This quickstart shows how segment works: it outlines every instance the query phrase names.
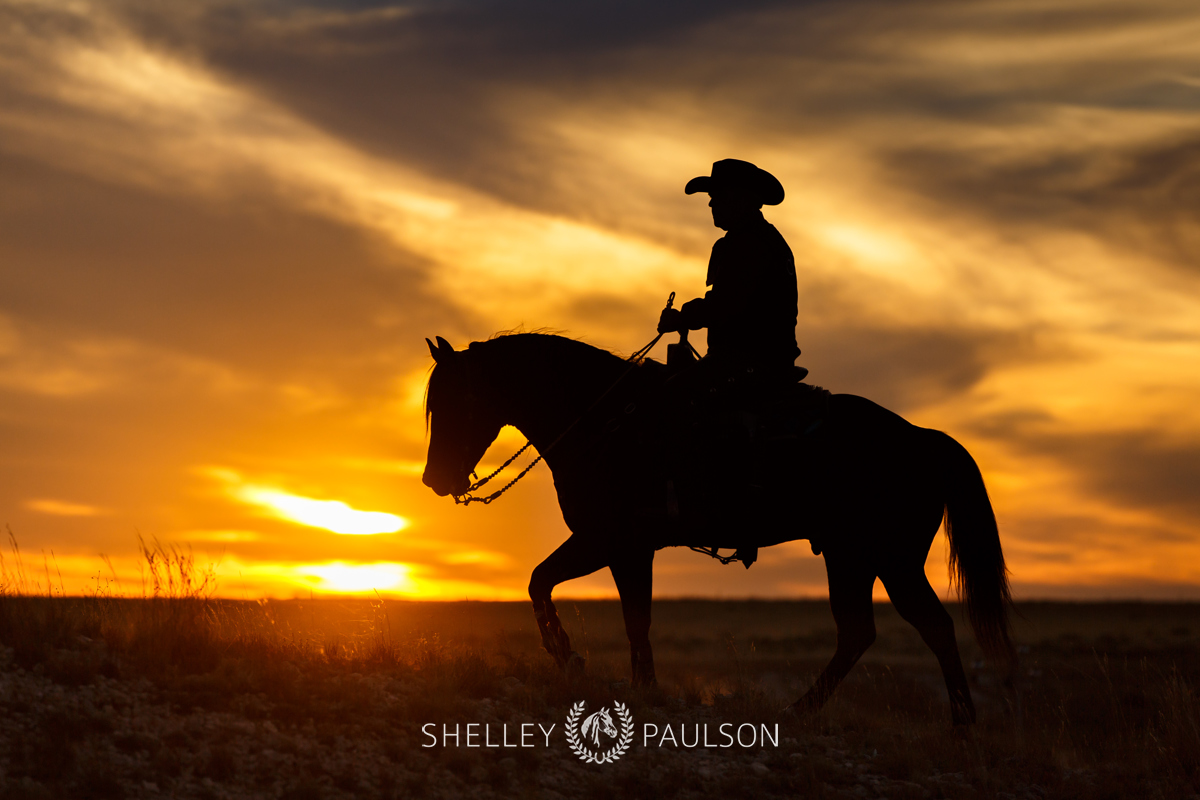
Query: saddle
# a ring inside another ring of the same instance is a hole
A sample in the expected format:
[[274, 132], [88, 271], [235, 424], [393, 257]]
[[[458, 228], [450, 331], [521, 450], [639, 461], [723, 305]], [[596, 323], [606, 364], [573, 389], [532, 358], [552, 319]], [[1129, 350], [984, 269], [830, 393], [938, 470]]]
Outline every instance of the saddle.
[[798, 367], [788, 373], [755, 374], [752, 369], [728, 370], [693, 368], [678, 371], [664, 383], [637, 425], [642, 452], [652, 453], [654, 463], [641, 464], [639, 514], [666, 520], [668, 527], [709, 538], [716, 546], [702, 550], [713, 556], [718, 547], [736, 548], [734, 557], [719, 557], [725, 563], [738, 559], [748, 567], [756, 560], [757, 546], [746, 538], [750, 530], [767, 530], [782, 523], [772, 518], [772, 497], [786, 491], [797, 479], [808, 443], [817, 440], [828, 411], [830, 393], [821, 387], [801, 382], [808, 371]]

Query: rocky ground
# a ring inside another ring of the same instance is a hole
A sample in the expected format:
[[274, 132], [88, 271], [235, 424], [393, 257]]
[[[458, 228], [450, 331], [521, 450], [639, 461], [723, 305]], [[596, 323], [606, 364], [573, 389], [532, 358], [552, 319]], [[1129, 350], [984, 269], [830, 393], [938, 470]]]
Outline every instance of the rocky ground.
[[[214, 638], [204, 659], [149, 666], [129, 642], [111, 647], [103, 637], [57, 631], [55, 646], [29, 650], [0, 647], [0, 797], [7, 798], [554, 798], [690, 798], [711, 797], [982, 798], [1195, 797], [1200, 756], [1195, 694], [1176, 666], [1193, 663], [1190, 649], [1155, 666], [1143, 660], [1121, 667], [1090, 655], [1095, 680], [1079, 678], [1086, 666], [1026, 648], [1024, 707], [1019, 718], [1002, 702], [984, 667], [973, 668], [982, 722], [968, 731], [949, 726], [936, 675], [925, 666], [861, 665], [820, 717], [799, 722], [778, 716], [785, 694], [772, 690], [770, 674], [733, 674], [718, 690], [706, 692], [674, 676], [658, 691], [633, 691], [620, 678], [622, 668], [568, 680], [553, 670], [543, 654], [498, 648], [432, 646], [424, 640], [388, 650], [339, 646], [292, 647]], [[583, 700], [591, 710], [620, 701], [631, 711], [637, 736], [613, 764], [583, 763], [562, 732], [574, 703]], [[780, 723], [779, 745], [727, 748], [679, 747], [643, 739], [643, 725], [684, 727]], [[548, 744], [539, 733], [526, 748], [426, 746], [425, 723], [491, 725], [492, 731], [554, 725]], [[1049, 681], [1060, 670], [1071, 680]]]
[[[523, 711], [544, 701], [543, 693], [510, 676], [499, 682], [496, 696], [429, 705], [429, 683], [418, 676], [316, 671], [306, 674], [291, 664], [274, 679], [290, 684], [294, 699], [272, 699], [264, 692], [238, 693], [215, 702], [212, 694], [239, 680], [233, 665], [218, 677], [197, 676], [169, 685], [95, 675], [88, 682], [63, 681], [64, 667], [79, 652], [60, 652], [58, 672], [40, 664], [30, 671], [16, 666], [8, 649], [0, 657], [0, 796], [11, 798], [249, 798], [472, 797], [732, 797], [815, 796], [869, 798], [997, 797], [1042, 800], [1048, 791], [1033, 781], [1019, 780], [1001, 790], [976, 785], [980, 776], [934, 770], [913, 779], [898, 776], [897, 763], [850, 736], [799, 731], [787, 726], [776, 747], [722, 749], [659, 747], [656, 736], [645, 747], [641, 724], [652, 719], [661, 727], [709, 723], [712, 728], [735, 714], [661, 698], [647, 709], [630, 700], [639, 735], [624, 756], [611, 764], [586, 764], [572, 752], [562, 732], [569, 707], [547, 715]], [[428, 717], [450, 714], [449, 724], [472, 722], [517, 730], [522, 723], [556, 724], [547, 747], [511, 748], [421, 747], [432, 740], [420, 735], [421, 709]], [[1074, 777], [1079, 789], [1094, 785], [1098, 777], [1085, 771]], [[973, 746], [969, 736], [946, 733], [964, 753]]]

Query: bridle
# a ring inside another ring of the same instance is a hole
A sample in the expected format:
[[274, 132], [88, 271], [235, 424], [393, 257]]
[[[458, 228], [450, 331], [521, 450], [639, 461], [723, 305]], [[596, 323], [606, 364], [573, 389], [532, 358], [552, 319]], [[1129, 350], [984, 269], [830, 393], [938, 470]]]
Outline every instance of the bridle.
[[[492, 473], [473, 483], [461, 494], [452, 495], [456, 504], [467, 506], [474, 502], [488, 505], [504, 494], [526, 475], [548, 454], [622, 382], [659, 341], [664, 334], [660, 333], [646, 345], [625, 359], [630, 366], [584, 411], [552, 441], [550, 445], [522, 470], [519, 474], [500, 489], [485, 497], [477, 497], [472, 494], [497, 476], [528, 448], [533, 444], [528, 439], [523, 446]], [[666, 308], [671, 308], [676, 294], [671, 292]], [[470, 378], [468, 374], [468, 397], [473, 398]]]

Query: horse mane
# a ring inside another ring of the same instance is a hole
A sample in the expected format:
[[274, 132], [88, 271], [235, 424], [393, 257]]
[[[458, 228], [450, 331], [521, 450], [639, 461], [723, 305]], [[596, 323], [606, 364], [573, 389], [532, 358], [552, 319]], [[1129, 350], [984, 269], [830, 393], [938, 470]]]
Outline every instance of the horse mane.
[[[586, 342], [580, 337], [568, 337], [565, 330], [546, 327], [541, 327], [526, 331], [523, 325], [519, 325], [513, 328], [498, 331], [489, 336], [486, 341], [492, 341], [512, 337], [528, 336], [533, 337], [547, 337], [583, 345], [589, 349], [603, 353], [625, 360], [627, 356], [617, 351], [596, 346]], [[642, 359], [646, 361], [653, 361], [653, 359]]]
[[[531, 343], [543, 343], [559, 349], [564, 359], [588, 365], [588, 371], [600, 372], [623, 363], [626, 359], [618, 353], [589, 344], [576, 338], [570, 338], [548, 328], [541, 328], [526, 332], [521, 325], [514, 329], [498, 331], [485, 340], [470, 343], [461, 353], [478, 352], [495, 348], [503, 350], [518, 349]], [[427, 435], [431, 418], [430, 395], [436, 365], [430, 370], [425, 389], [423, 404]], [[638, 365], [658, 367], [661, 363], [644, 357]]]
[[526, 330], [523, 323], [511, 328], [497, 331], [490, 335], [486, 341], [490, 341], [501, 338], [517, 335], [529, 334], [554, 336], [565, 338], [566, 331], [561, 329], [554, 329], [547, 326], [540, 327], [530, 330]]

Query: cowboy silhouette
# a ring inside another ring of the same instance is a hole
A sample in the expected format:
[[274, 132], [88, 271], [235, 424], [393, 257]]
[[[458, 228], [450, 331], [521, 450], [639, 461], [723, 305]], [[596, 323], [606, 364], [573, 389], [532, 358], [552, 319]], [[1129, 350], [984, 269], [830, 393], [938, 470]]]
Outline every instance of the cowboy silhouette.
[[[794, 335], [797, 318], [797, 281], [793, 254], [778, 230], [763, 218], [761, 206], [781, 203], [785, 192], [777, 178], [748, 162], [727, 158], [714, 163], [710, 175], [694, 178], [685, 185], [685, 193], [708, 192], [714, 225], [727, 232], [712, 248], [706, 284], [711, 287], [704, 297], [689, 301], [677, 310], [669, 307], [662, 312], [657, 330], [662, 333], [708, 328], [708, 352], [697, 365], [675, 363], [677, 374], [667, 395], [668, 403], [693, 409], [700, 421], [684, 412], [668, 447], [668, 472], [681, 477], [681, 487], [687, 486], [689, 469], [699, 455], [734, 472], [727, 485], [738, 485], [730, 504], [743, 518], [762, 506], [763, 475], [779, 472], [781, 454], [764, 439], [764, 423], [779, 422], [778, 406], [808, 371], [793, 364], [800, 352]], [[757, 548], [746, 545], [733, 556], [748, 568], [757, 558]], [[704, 488], [693, 488], [693, 495], [706, 495]]]
[[754, 375], [753, 384], [761, 386], [799, 377], [793, 363], [800, 353], [795, 337], [797, 315], [797, 283], [793, 254], [778, 230], [762, 217], [762, 205], [778, 205], [784, 198], [784, 188], [774, 176], [750, 163], [732, 158], [714, 162], [711, 175], [695, 177], [685, 185], [685, 194], [709, 193], [714, 225], [727, 233], [713, 245], [705, 284], [711, 288], [704, 297], [691, 300], [678, 309], [668, 308], [662, 312], [657, 330], [662, 333], [708, 328], [707, 370], [728, 377]]

